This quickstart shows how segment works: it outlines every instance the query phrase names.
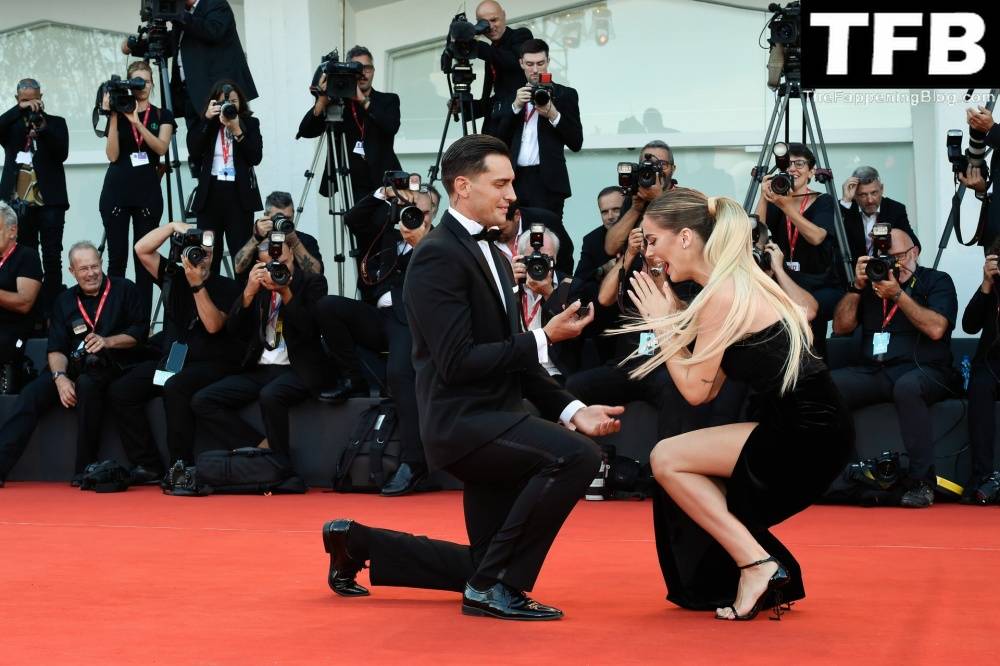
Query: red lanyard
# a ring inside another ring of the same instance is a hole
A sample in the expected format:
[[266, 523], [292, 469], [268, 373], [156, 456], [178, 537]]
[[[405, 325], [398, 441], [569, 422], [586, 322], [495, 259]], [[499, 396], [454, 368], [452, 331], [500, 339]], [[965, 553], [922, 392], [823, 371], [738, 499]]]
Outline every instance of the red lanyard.
[[[796, 226], [793, 233], [793, 224], [790, 217], [786, 216], [786, 229], [789, 245], [789, 261], [793, 260], [794, 255], [799, 235], [799, 230]], [[803, 214], [808, 202], [809, 195], [802, 197], [802, 202], [800, 205], [800, 215]]]
[[525, 328], [526, 330], [530, 330], [530, 326], [532, 322], [537, 316], [542, 303], [542, 298], [539, 297], [530, 313], [528, 312], [527, 301], [528, 297], [526, 293], [522, 297], [522, 306]]
[[0, 259], [0, 270], [3, 267], [9, 258], [15, 250], [18, 244], [15, 241], [11, 246], [3, 255]]
[[365, 138], [366, 130], [366, 121], [362, 122], [359, 118], [357, 110], [357, 103], [352, 101], [351, 109], [355, 124], [358, 128], [360, 136], [361, 141], [363, 142]]
[[537, 108], [533, 104], [529, 113], [526, 104], [525, 111], [525, 116], [524, 123], [527, 124], [530, 120], [537, 110]]
[[78, 309], [85, 321], [91, 328], [92, 332], [96, 332], [96, 326], [99, 321], [106, 303], [111, 287], [111, 282], [109, 278], [106, 278], [106, 285], [102, 296], [99, 302], [97, 310], [93, 322], [90, 318], [85, 309], [79, 296], [77, 296]]
[[[137, 151], [141, 151], [142, 145], [144, 141], [140, 130], [139, 130], [134, 126], [130, 124], [130, 128], [136, 143]], [[142, 120], [142, 124], [145, 128], [147, 124], [152, 106], [148, 106]]]
[[[882, 305], [883, 313], [882, 331], [884, 331], [897, 312], [899, 307], [898, 302], [887, 312], [887, 303], [886, 299], [882, 299], [883, 301]], [[915, 275], [908, 285], [909, 289], [913, 287], [916, 281]]]
[[225, 128], [220, 127], [220, 138], [222, 146], [223, 166], [226, 167], [230, 164], [230, 157], [232, 148], [231, 143], [227, 138]]

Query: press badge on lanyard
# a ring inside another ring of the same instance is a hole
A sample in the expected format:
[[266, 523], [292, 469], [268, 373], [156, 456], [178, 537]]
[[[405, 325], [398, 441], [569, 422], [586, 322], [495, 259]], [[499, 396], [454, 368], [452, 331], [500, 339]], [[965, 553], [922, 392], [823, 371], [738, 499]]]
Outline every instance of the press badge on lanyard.
[[[790, 218], [786, 216], [786, 230], [789, 247], [789, 261], [785, 262], [786, 268], [791, 271], [798, 272], [801, 270], [800, 262], [793, 260], [799, 237], [799, 229], [795, 227]], [[808, 202], [808, 196], [802, 198], [800, 206], [800, 215], [803, 214]]]
[[[146, 166], [150, 164], [148, 154], [142, 150], [144, 140], [142, 136], [141, 131], [133, 126], [129, 126], [137, 147], [137, 152], [130, 154], [131, 165], [134, 167]], [[142, 121], [143, 126], [147, 125], [151, 109], [149, 106], [145, 112]]]
[[656, 335], [652, 332], [641, 332], [638, 353], [638, 354], [644, 356], [651, 356], [656, 348], [657, 344]]
[[33, 157], [32, 152], [28, 150], [24, 150], [17, 153], [16, 158], [16, 164], [19, 164], [31, 166], [33, 163]]
[[222, 168], [216, 175], [217, 180], [222, 181], [235, 181], [235, 171], [232, 152], [232, 141], [228, 136], [225, 128], [220, 128], [220, 138], [222, 150], [223, 165]]

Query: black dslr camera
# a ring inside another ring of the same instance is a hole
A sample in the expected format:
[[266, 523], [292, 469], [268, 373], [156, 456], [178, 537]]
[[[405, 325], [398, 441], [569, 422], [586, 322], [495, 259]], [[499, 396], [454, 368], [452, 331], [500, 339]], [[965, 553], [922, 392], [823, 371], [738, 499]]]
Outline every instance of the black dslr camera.
[[623, 195], [628, 196], [633, 196], [637, 194], [640, 188], [648, 188], [654, 186], [662, 175], [664, 165], [663, 161], [655, 158], [651, 155], [647, 154], [640, 163], [620, 162], [617, 167], [618, 175], [618, 183]]
[[128, 114], [135, 110], [137, 102], [132, 92], [143, 90], [147, 82], [139, 77], [125, 80], [116, 75], [112, 75], [109, 80], [99, 86], [96, 99], [96, 109], [102, 109], [103, 96], [107, 93], [110, 99], [110, 113], [117, 112]]
[[787, 172], [790, 165], [789, 147], [786, 143], [778, 142], [774, 144], [773, 152], [775, 159], [775, 165], [778, 172], [771, 178], [770, 183], [771, 190], [776, 194], [782, 196], [786, 195], [794, 188], [794, 178]]
[[193, 266], [197, 266], [205, 260], [208, 254], [204, 248], [214, 246], [214, 232], [210, 230], [204, 230], [191, 228], [182, 233], [177, 231], [170, 236], [170, 246], [168, 260], [172, 263], [178, 264], [182, 263], [182, 258], [186, 258]]
[[[399, 224], [411, 230], [417, 229], [423, 225], [424, 219], [424, 212], [414, 205], [396, 194], [388, 201], [390, 205], [389, 223], [394, 226]], [[383, 186], [392, 188], [396, 193], [407, 190], [414, 192], [420, 191], [421, 179], [419, 174], [400, 171], [386, 171], [383, 180]]]
[[899, 452], [883, 451], [876, 457], [867, 459], [851, 464], [844, 473], [848, 480], [877, 490], [889, 490], [897, 484], [901, 476], [900, 457]]
[[291, 233], [295, 231], [295, 225], [292, 219], [279, 212], [276, 212], [271, 215], [270, 219], [272, 223], [272, 231], [280, 232], [286, 234]]
[[539, 74], [539, 82], [531, 86], [531, 100], [533, 105], [537, 107], [548, 105], [554, 96], [554, 87], [552, 83], [552, 74], [547, 72]]
[[986, 159], [986, 153], [988, 149], [985, 143], [986, 134], [970, 127], [969, 138], [969, 145], [966, 151], [962, 152], [962, 140], [963, 134], [962, 130], [949, 130], [946, 139], [946, 145], [947, 157], [955, 174], [965, 173], [970, 166], [977, 167], [981, 170], [983, 179], [989, 181], [989, 169]]
[[229, 101], [229, 97], [235, 88], [227, 84], [222, 87], [223, 102], [212, 100], [212, 106], [221, 106], [220, 115], [230, 120], [237, 118], [239, 114], [239, 110], [235, 104]]
[[279, 286], [286, 286], [291, 280], [292, 274], [288, 267], [280, 261], [286, 236], [285, 232], [272, 230], [268, 237], [268, 254], [271, 260], [265, 265], [272, 281]]
[[[338, 49], [334, 50], [323, 57], [320, 64], [314, 72], [310, 89], [314, 96], [323, 95], [331, 99], [353, 99], [357, 94], [358, 81], [363, 77], [363, 64], [354, 61], [340, 62]], [[319, 89], [319, 82], [324, 73], [327, 77], [325, 89]]]
[[890, 272], [894, 273], [898, 280], [899, 268], [898, 261], [889, 252], [891, 245], [891, 224], [886, 222], [875, 222], [871, 233], [873, 248], [873, 255], [866, 264], [865, 273], [872, 282], [879, 282], [887, 280]]
[[[69, 370], [72, 377], [78, 377], [85, 374], [92, 375], [99, 375], [109, 367], [110, 361], [105, 351], [91, 353], [87, 351], [82, 343], [69, 354]], [[83, 319], [77, 318], [70, 323], [73, 334], [82, 340], [88, 332], [88, 327]]]
[[42, 111], [36, 111], [30, 108], [26, 108], [21, 110], [23, 116], [30, 127], [36, 130], [44, 124], [44, 117]]
[[529, 230], [529, 242], [533, 249], [532, 254], [519, 260], [525, 264], [528, 275], [532, 280], [539, 281], [545, 280], [554, 266], [555, 261], [553, 257], [542, 252], [541, 249], [544, 245], [545, 225], [540, 223], [531, 223]]
[[766, 226], [762, 223], [757, 215], [750, 215], [751, 223], [753, 224], [752, 233], [752, 254], [757, 265], [765, 272], [771, 270], [772, 257], [770, 253], [758, 246], [762, 232], [767, 236], [768, 234]]

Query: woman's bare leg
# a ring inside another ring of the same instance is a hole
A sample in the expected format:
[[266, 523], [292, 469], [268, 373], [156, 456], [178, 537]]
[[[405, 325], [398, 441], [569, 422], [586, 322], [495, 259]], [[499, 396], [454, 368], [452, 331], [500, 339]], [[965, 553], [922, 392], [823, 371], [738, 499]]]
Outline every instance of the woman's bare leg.
[[[768, 554], [747, 529], [728, 509], [722, 484], [716, 479], [729, 478], [747, 440], [756, 423], [737, 423], [694, 431], [663, 440], [658, 443], [651, 454], [651, 465], [654, 477], [685, 513], [717, 540], [739, 566], [767, 558]], [[739, 590], [734, 605], [738, 614], [743, 615], [750, 611], [755, 601], [766, 589], [768, 581], [778, 568], [775, 563], [741, 570]], [[718, 613], [726, 618], [733, 614], [730, 609], [719, 609]]]

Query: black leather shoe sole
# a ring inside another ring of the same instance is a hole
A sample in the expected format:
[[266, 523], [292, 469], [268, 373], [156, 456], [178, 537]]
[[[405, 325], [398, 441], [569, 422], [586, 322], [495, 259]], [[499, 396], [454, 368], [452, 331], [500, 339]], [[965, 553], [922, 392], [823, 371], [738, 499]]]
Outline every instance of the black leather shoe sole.
[[337, 570], [338, 560], [350, 559], [346, 546], [347, 534], [351, 524], [350, 520], [334, 520], [326, 523], [323, 528], [323, 539], [325, 551], [330, 555], [330, 564], [328, 572], [328, 584], [332, 591], [339, 596], [347, 597], [370, 596], [369, 590], [357, 583], [354, 577], [341, 576]]
[[461, 609], [462, 614], [467, 616], [490, 617], [497, 619], [517, 621], [548, 621], [562, 619], [563, 613], [554, 609], [551, 611], [521, 611], [515, 615], [502, 612], [500, 610], [487, 607], [475, 606], [469, 604], [463, 601]]
[[381, 496], [388, 497], [395, 497], [407, 495], [415, 492], [420, 484], [428, 477], [425, 473], [414, 477], [408, 483], [397, 488], [386, 486], [380, 491]]

